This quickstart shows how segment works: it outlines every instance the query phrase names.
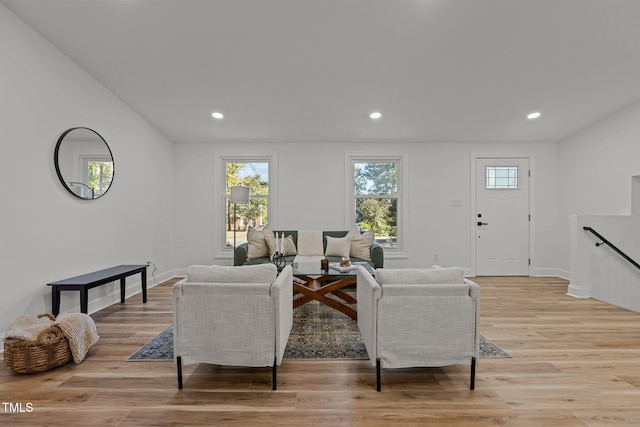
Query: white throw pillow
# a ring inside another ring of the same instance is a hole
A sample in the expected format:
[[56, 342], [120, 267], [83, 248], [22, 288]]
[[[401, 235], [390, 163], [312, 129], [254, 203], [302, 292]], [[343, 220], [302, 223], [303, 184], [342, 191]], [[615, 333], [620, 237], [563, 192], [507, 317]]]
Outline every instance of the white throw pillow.
[[423, 269], [376, 269], [375, 280], [381, 285], [404, 284], [460, 284], [464, 283], [464, 278], [463, 269], [459, 267], [453, 267], [449, 268]]
[[347, 235], [353, 237], [351, 238], [356, 238], [360, 236], [361, 234], [359, 227], [355, 224], [351, 227], [351, 228], [347, 234]]
[[[290, 256], [297, 255], [297, 251], [295, 243], [291, 235], [287, 235], [284, 239], [284, 256]], [[279, 236], [276, 238], [275, 236], [265, 237], [269, 248], [269, 256], [272, 261], [273, 257], [276, 251], [276, 244], [281, 244], [280, 233], [275, 233]]]
[[[248, 251], [247, 258], [249, 260], [262, 257], [269, 256], [269, 247], [265, 238], [265, 234], [254, 227], [249, 226], [247, 232]], [[271, 237], [273, 238], [273, 233], [271, 233]]]
[[360, 235], [358, 230], [358, 237], [352, 237], [350, 241], [350, 256], [359, 258], [367, 260], [371, 260], [371, 252], [370, 250], [375, 238], [374, 231], [369, 229]]
[[286, 256], [290, 256], [297, 255], [297, 249], [294, 241], [292, 236], [288, 234], [285, 238], [285, 242], [284, 255]]
[[305, 256], [320, 256], [324, 255], [324, 251], [322, 237], [322, 231], [308, 230], [298, 230], [298, 237], [297, 242], [298, 244], [297, 249], [298, 255]]
[[350, 244], [351, 236], [348, 235], [340, 238], [326, 236], [327, 244], [325, 254], [325, 256], [349, 257], [350, 253]]

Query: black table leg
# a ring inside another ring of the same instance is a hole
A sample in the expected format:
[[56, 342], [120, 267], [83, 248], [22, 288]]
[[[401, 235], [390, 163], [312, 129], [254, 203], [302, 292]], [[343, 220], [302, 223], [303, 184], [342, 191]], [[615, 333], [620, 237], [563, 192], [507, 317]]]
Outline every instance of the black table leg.
[[120, 280], [120, 287], [121, 299], [121, 303], [124, 303], [125, 301], [125, 296], [126, 286], [126, 282], [125, 284], [126, 277], [122, 277]]
[[57, 286], [53, 286], [52, 289], [52, 313], [55, 317], [59, 314], [60, 308], [60, 290]]
[[85, 286], [84, 288], [80, 289], [80, 297], [81, 313], [83, 313], [87, 314], [88, 312], [88, 290]]
[[147, 303], [147, 272], [146, 268], [143, 268], [141, 273], [142, 287], [143, 303]]

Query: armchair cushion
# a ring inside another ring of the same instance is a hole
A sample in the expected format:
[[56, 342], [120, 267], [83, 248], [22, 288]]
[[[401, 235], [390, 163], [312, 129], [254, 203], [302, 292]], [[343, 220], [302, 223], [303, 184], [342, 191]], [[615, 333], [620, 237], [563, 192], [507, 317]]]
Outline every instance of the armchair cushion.
[[462, 268], [455, 267], [449, 268], [421, 269], [394, 269], [392, 270], [378, 269], [375, 276], [378, 283], [382, 285], [407, 284], [460, 284], [464, 283], [464, 273]]
[[259, 264], [255, 265], [251, 265], [235, 267], [227, 266], [214, 266], [194, 265], [187, 267], [187, 282], [231, 283], [271, 283], [275, 281], [277, 274], [277, 268], [272, 264]]

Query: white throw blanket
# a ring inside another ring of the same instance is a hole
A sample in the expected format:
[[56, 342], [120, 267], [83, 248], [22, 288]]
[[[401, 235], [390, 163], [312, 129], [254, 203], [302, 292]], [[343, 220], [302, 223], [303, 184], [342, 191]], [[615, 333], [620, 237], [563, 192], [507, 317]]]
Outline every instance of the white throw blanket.
[[5, 335], [5, 340], [37, 341], [39, 334], [52, 326], [52, 322], [50, 318], [46, 317], [39, 318], [34, 316], [20, 316], [10, 325], [9, 329]]
[[75, 364], [81, 363], [88, 351], [99, 339], [94, 321], [89, 315], [82, 313], [63, 313], [56, 318], [54, 325], [58, 326], [69, 341], [70, 347]]
[[[77, 364], [81, 363], [88, 351], [99, 339], [94, 321], [89, 315], [82, 313], [71, 313], [69, 314], [61, 314], [53, 321], [47, 317], [40, 318], [33, 316], [21, 316], [16, 319], [9, 328], [4, 339], [9, 340], [37, 341], [40, 334], [52, 326], [57, 326], [69, 342], [71, 352], [75, 363]], [[47, 341], [45, 336], [41, 343]]]

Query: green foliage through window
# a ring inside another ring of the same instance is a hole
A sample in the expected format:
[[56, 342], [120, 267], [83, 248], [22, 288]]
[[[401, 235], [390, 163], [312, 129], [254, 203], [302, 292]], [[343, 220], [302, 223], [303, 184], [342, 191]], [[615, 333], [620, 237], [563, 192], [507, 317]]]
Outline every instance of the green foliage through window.
[[[259, 228], [268, 223], [269, 168], [269, 162], [226, 162], [226, 181], [225, 185], [226, 197], [226, 232], [225, 247], [232, 247], [234, 224], [236, 232], [237, 244], [246, 241], [246, 230], [250, 225]], [[234, 204], [229, 201], [230, 188], [236, 186], [244, 186], [250, 188], [250, 198], [248, 204], [235, 206], [236, 214], [234, 218]], [[231, 240], [229, 237], [231, 231]]]
[[353, 162], [355, 202], [355, 214], [356, 222], [361, 229], [372, 229], [376, 236], [376, 240], [386, 248], [397, 248], [397, 236], [398, 166], [396, 162]]
[[87, 162], [88, 168], [88, 184], [94, 192], [94, 197], [98, 197], [104, 193], [108, 189], [113, 177], [113, 161], [108, 161], [90, 160]]

